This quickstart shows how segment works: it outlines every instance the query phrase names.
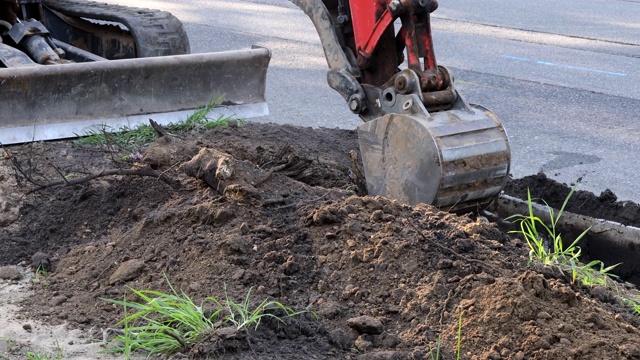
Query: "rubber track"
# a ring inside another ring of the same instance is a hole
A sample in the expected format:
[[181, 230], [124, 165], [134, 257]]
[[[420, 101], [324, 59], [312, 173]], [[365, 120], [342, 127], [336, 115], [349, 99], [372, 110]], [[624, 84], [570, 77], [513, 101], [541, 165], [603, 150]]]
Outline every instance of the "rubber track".
[[99, 3], [91, 1], [59, 0], [44, 0], [44, 5], [67, 16], [76, 17], [82, 17], [91, 19], [115, 22], [125, 25], [135, 38], [137, 57], [147, 57], [186, 54], [190, 52], [189, 40], [181, 22], [169, 12], [157, 10]]

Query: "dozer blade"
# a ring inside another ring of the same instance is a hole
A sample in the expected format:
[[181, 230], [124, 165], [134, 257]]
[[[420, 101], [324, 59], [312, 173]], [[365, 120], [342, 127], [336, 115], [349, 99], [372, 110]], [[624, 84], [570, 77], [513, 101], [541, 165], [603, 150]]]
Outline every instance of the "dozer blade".
[[161, 124], [175, 123], [184, 120], [193, 113], [193, 109], [207, 105], [213, 98], [223, 97], [222, 106], [213, 109], [210, 117], [235, 115], [244, 118], [269, 115], [265, 97], [266, 72], [270, 59], [270, 51], [264, 48], [255, 47], [249, 50], [104, 61], [41, 66], [29, 66], [0, 69], [0, 144], [11, 144], [42, 140], [67, 138], [85, 134], [89, 131], [98, 131], [105, 125], [115, 130], [125, 126], [131, 128], [147, 122], [150, 118]]
[[420, 203], [432, 204], [444, 210], [461, 213], [481, 209], [498, 196], [507, 181], [510, 164], [510, 151], [506, 134], [497, 117], [487, 109], [475, 104], [429, 114], [423, 108], [408, 114], [391, 113], [358, 126], [358, 135], [365, 176], [369, 194], [387, 196], [412, 205]]

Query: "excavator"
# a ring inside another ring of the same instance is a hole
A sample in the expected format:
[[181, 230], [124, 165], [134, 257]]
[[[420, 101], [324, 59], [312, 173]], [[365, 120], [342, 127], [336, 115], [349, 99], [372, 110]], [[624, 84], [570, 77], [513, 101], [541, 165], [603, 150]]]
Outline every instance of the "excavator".
[[267, 67], [270, 60], [269, 49], [259, 48], [218, 53], [190, 54], [189, 40], [181, 22], [168, 12], [77, 0], [0, 0], [0, 144], [10, 144], [72, 137], [107, 128], [115, 130], [147, 124], [151, 113], [156, 122], [163, 125], [184, 120], [196, 109], [215, 103], [216, 110], [223, 109], [219, 116], [237, 115], [244, 118], [267, 115], [268, 109], [264, 96]]
[[[268, 111], [264, 98], [265, 82], [270, 53], [264, 48], [207, 54], [189, 54], [189, 43], [181, 22], [167, 12], [110, 5], [80, 0], [0, 0], [0, 67], [0, 142], [6, 144], [69, 137], [98, 124], [128, 126], [146, 121], [149, 117], [173, 119], [196, 106], [207, 103], [213, 93], [225, 94], [223, 105], [240, 116], [264, 115]], [[356, 129], [368, 194], [390, 197], [409, 204], [427, 203], [449, 211], [464, 212], [481, 209], [497, 197], [507, 182], [510, 165], [510, 147], [504, 127], [494, 113], [482, 106], [469, 103], [455, 88], [452, 72], [437, 63], [432, 40], [430, 14], [438, 8], [438, 0], [291, 0], [310, 18], [319, 36], [329, 69], [327, 75], [328, 85], [343, 97], [348, 108], [365, 122]]]

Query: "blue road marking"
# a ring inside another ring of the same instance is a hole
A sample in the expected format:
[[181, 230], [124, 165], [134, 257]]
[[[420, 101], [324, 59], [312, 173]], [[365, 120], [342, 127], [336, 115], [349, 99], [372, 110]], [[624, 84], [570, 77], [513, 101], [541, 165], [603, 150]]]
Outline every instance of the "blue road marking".
[[501, 57], [508, 59], [526, 62], [534, 62], [541, 65], [552, 66], [557, 66], [566, 69], [577, 70], [593, 72], [617, 76], [627, 76], [627, 74], [625, 73], [616, 72], [584, 67], [568, 65], [562, 65], [555, 63], [545, 61], [529, 59], [529, 58], [520, 57], [503, 54]]
[[502, 57], [515, 60], [526, 61], [531, 61], [530, 59], [526, 58], [519, 57], [507, 55], [501, 55]]

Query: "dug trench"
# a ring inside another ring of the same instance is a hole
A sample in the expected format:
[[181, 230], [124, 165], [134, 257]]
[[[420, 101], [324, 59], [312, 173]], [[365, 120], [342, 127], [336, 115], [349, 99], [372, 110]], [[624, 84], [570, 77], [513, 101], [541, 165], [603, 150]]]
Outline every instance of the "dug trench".
[[[455, 359], [460, 338], [462, 359], [640, 359], [640, 321], [618, 295], [638, 293], [633, 285], [621, 280], [607, 287], [586, 287], [572, 281], [563, 273], [530, 265], [527, 244], [482, 217], [450, 214], [426, 205], [409, 206], [384, 198], [361, 195], [350, 152], [357, 149], [355, 131], [262, 124], [248, 124], [163, 136], [146, 149], [124, 151], [113, 146], [78, 145], [69, 141], [31, 144], [6, 148], [0, 168], [0, 207], [0, 265], [51, 266], [45, 281], [31, 284], [35, 295], [21, 302], [21, 316], [83, 331], [88, 339], [102, 338], [101, 329], [117, 327], [124, 310], [101, 299], [131, 299], [131, 288], [170, 291], [167, 281], [199, 302], [208, 296], [242, 300], [251, 288], [253, 302], [274, 299], [293, 308], [314, 311], [288, 319], [284, 324], [270, 319], [240, 337], [211, 336], [166, 358], [277, 359], [428, 359], [440, 340], [442, 359]], [[529, 186], [517, 179], [506, 191]], [[549, 203], [555, 198], [539, 193]], [[92, 181], [81, 181], [92, 174]], [[21, 358], [11, 353], [2, 356]]]
[[[598, 196], [588, 191], [579, 190], [580, 184], [578, 178], [574, 184], [563, 184], [549, 178], [543, 173], [512, 180], [505, 187], [505, 193], [519, 199], [528, 199], [530, 195], [533, 201], [541, 205], [548, 205], [555, 210], [556, 218], [565, 201], [564, 209], [565, 213], [560, 218], [557, 228], [565, 240], [573, 240], [580, 236], [586, 229], [590, 229], [578, 243], [582, 253], [581, 259], [584, 263], [594, 260], [599, 260], [608, 265], [620, 264], [612, 271], [624, 280], [640, 286], [640, 265], [637, 261], [640, 257], [640, 206], [630, 201], [618, 201], [617, 197], [611, 190], [607, 189]], [[506, 201], [497, 200], [490, 208], [499, 209]], [[504, 211], [497, 211], [508, 217]]]

